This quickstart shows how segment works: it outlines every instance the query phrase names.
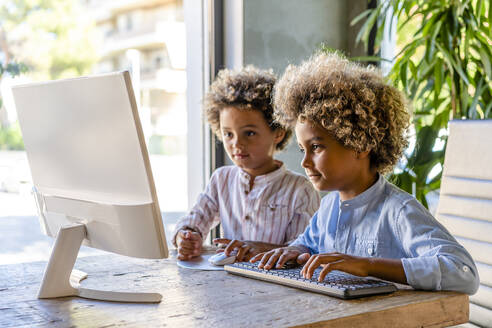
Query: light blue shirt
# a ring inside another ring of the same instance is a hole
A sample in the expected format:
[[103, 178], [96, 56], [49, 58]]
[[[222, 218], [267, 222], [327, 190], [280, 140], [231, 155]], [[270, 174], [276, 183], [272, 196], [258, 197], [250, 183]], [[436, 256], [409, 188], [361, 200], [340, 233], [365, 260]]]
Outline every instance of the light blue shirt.
[[408, 284], [417, 289], [434, 290], [452, 290], [472, 294], [478, 290], [479, 278], [477, 269], [471, 256], [433, 216], [412, 196], [386, 181], [381, 175], [377, 182], [368, 189], [354, 198], [346, 201], [341, 201], [338, 192], [332, 192], [323, 198], [319, 209], [314, 215], [306, 229], [291, 245], [302, 246], [312, 254], [338, 252], [357, 256], [401, 259]]

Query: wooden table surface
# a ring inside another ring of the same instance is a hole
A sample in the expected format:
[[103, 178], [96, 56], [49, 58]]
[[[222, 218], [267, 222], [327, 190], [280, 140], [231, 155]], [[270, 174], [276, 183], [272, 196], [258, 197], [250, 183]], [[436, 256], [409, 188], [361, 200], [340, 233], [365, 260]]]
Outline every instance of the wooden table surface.
[[78, 298], [66, 298], [38, 300], [36, 296], [46, 263], [38, 262], [0, 266], [0, 327], [180, 327], [273, 327], [296, 326], [323, 327], [439, 327], [459, 324], [468, 321], [468, 295], [451, 292], [430, 292], [402, 290], [389, 295], [368, 297], [354, 300], [343, 300], [274, 284], [232, 275], [222, 271], [201, 271], [179, 268], [174, 257], [163, 260], [144, 260], [109, 254], [78, 259], [75, 268], [87, 272], [90, 276], [81, 283], [83, 287], [111, 290], [159, 292], [164, 296], [160, 304], [134, 304], [97, 301]]

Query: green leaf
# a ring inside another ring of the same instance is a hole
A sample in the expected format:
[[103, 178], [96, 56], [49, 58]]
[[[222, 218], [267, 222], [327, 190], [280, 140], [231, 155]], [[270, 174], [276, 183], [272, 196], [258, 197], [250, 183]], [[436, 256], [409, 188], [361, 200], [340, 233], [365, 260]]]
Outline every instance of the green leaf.
[[356, 43], [360, 42], [362, 40], [367, 40], [371, 30], [374, 25], [377, 21], [376, 20], [378, 16], [380, 7], [378, 5], [378, 8], [374, 9], [372, 9], [370, 14], [366, 21], [364, 23], [357, 35], [356, 38]]
[[412, 187], [414, 180], [414, 178], [407, 172], [403, 172], [399, 174], [394, 174], [390, 177], [390, 181], [396, 185], [401, 189], [411, 194], [412, 192]]
[[[483, 92], [487, 86], [488, 85], [482, 85], [484, 81], [483, 76], [476, 87], [475, 94], [473, 98], [472, 102], [469, 109], [470, 116], [472, 116], [475, 112], [476, 114], [476, 107], [480, 96]], [[482, 117], [479, 118], [483, 119], [484, 114], [482, 112], [482, 115], [477, 115]]]
[[430, 80], [426, 80], [425, 82], [425, 86], [421, 89], [419, 91], [416, 96], [417, 100], [418, 99], [425, 96], [423, 95], [430, 90], [433, 89], [434, 83], [434, 81]]
[[492, 110], [492, 102], [490, 102], [487, 106], [484, 111], [484, 117], [489, 118], [489, 117], [492, 113], [491, 108]]
[[[422, 24], [421, 28], [418, 31], [422, 30], [421, 31], [423, 32], [421, 32], [423, 36], [428, 36], [429, 32], [429, 31], [433, 31], [435, 27], [434, 21], [438, 18], [438, 16], [434, 16], [429, 19], [425, 19], [425, 24]], [[417, 34], [419, 32], [415, 33]]]
[[368, 9], [362, 12], [362, 13], [358, 15], [350, 22], [350, 26], [352, 26], [356, 25], [359, 21], [363, 19], [370, 14], [373, 10], [374, 9]]
[[407, 89], [407, 63], [409, 62], [405, 62], [401, 65], [400, 72], [400, 79], [402, 83], [405, 90]]
[[449, 66], [454, 68], [461, 77], [466, 82], [464, 83], [469, 84], [468, 78], [459, 65], [457, 65], [453, 58], [446, 49], [443, 48], [440, 44], [436, 44], [439, 49], [443, 55], [447, 60], [449, 62]]
[[435, 141], [437, 137], [438, 132], [430, 126], [424, 126], [418, 131], [417, 136], [418, 143], [416, 144], [416, 148], [415, 165], [422, 165], [428, 163], [432, 158], [433, 154], [432, 148], [434, 147]]
[[[491, 41], [492, 40], [488, 39], [480, 33], [474, 33], [474, 37], [478, 39], [482, 44], [484, 48], [489, 49], [490, 49], [491, 45]], [[492, 28], [489, 29], [492, 30]]]
[[491, 39], [492, 37], [492, 5], [489, 1], [488, 16], [488, 23], [489, 29], [488, 34]]
[[480, 18], [482, 14], [483, 6], [483, 0], [478, 0], [478, 5], [476, 7], [476, 12], [475, 14], [477, 18], [478, 16], [478, 24], [480, 24]]
[[483, 64], [484, 70], [490, 81], [491, 79], [492, 81], [492, 72], [490, 58], [487, 54], [485, 50], [482, 48], [480, 48], [479, 51], [481, 60]]
[[395, 57], [397, 58], [403, 55], [404, 56], [410, 57], [414, 53], [416, 48], [420, 46], [421, 44], [425, 42], [425, 39], [419, 38], [406, 45], [403, 48]]
[[443, 61], [441, 58], [437, 58], [436, 66], [435, 64], [434, 67], [434, 82], [435, 80], [434, 87], [434, 91], [436, 95], [436, 97], [438, 97], [440, 93], [442, 88], [443, 69]]
[[434, 43], [438, 34], [439, 34], [441, 27], [443, 23], [443, 21], [441, 20], [439, 20], [434, 27], [433, 32], [431, 38], [431, 42], [433, 42]]
[[406, 13], [410, 16], [410, 11], [414, 4], [412, 1], [404, 1], [404, 5], [403, 8], [404, 8]]
[[409, 58], [408, 62], [410, 70], [411, 73], [413, 78], [416, 79], [417, 79], [417, 75], [418, 73], [417, 68], [413, 61], [410, 59]]

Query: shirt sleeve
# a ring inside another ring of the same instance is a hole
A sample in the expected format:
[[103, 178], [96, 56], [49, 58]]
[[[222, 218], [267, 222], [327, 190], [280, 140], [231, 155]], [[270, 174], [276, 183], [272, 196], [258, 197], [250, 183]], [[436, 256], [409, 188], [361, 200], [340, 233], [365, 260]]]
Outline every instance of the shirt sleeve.
[[416, 200], [412, 199], [403, 206], [398, 217], [397, 230], [405, 252], [409, 254], [407, 258], [401, 258], [408, 284], [417, 289], [432, 290], [451, 290], [474, 295], [479, 286], [479, 278], [477, 269], [471, 256], [439, 222]]
[[178, 221], [175, 228], [172, 239], [173, 246], [176, 246], [176, 238], [178, 231], [184, 228], [190, 228], [200, 233], [203, 237], [207, 235], [213, 225], [219, 222], [218, 209], [219, 209], [218, 202], [218, 177], [221, 171], [216, 170], [212, 176], [204, 192], [199, 195], [197, 201], [189, 213]]
[[311, 218], [318, 209], [320, 204], [320, 195], [312, 186], [307, 180], [303, 187], [299, 191], [299, 197], [296, 197], [294, 208], [294, 215], [288, 226], [286, 230], [285, 239], [286, 243], [290, 243], [294, 241], [305, 229], [308, 224]]
[[308, 252], [311, 254], [319, 254], [319, 238], [318, 215], [318, 211], [313, 216], [308, 225], [302, 234], [297, 237], [297, 239], [292, 242], [289, 246], [299, 246], [305, 248], [307, 253]]

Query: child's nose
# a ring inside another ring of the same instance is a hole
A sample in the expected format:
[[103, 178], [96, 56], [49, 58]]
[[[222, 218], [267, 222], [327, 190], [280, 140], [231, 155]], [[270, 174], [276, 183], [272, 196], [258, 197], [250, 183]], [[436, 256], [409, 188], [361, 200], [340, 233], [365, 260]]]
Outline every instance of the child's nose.
[[307, 155], [309, 154], [304, 154], [304, 156], [302, 160], [301, 165], [304, 168], [308, 168], [313, 166], [312, 160], [311, 160], [310, 156]]
[[235, 138], [234, 138], [233, 142], [233, 146], [236, 148], [242, 148], [244, 146], [241, 138], [237, 137]]

